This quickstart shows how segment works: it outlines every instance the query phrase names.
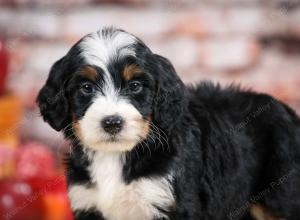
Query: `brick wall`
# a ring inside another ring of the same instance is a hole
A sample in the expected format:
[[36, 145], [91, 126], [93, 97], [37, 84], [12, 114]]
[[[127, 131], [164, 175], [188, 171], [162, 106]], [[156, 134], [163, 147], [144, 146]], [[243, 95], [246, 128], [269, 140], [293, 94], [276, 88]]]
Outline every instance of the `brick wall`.
[[128, 30], [143, 39], [154, 51], [167, 57], [172, 61], [183, 80], [188, 83], [194, 83], [204, 79], [208, 79], [225, 84], [233, 82], [240, 83], [246, 87], [251, 87], [259, 91], [270, 93], [300, 110], [300, 0], [208, 0], [204, 1], [190, 0], [112, 0], [57, 0], [49, 1], [27, 0], [0, 0], [0, 34], [7, 39], [7, 47], [12, 55], [10, 83], [10, 87], [23, 96], [27, 106], [32, 105], [36, 92], [44, 81], [53, 62], [66, 53], [70, 46], [82, 36], [103, 26], [112, 25]]

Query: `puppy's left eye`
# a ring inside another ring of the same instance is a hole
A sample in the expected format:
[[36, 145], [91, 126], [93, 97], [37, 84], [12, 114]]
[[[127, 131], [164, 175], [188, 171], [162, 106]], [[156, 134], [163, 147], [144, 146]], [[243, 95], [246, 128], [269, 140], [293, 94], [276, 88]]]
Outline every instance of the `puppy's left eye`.
[[82, 92], [83, 93], [87, 95], [89, 95], [93, 93], [94, 93], [95, 90], [93, 85], [90, 83], [83, 83], [80, 88], [80, 89]]
[[136, 94], [142, 91], [143, 87], [142, 83], [138, 81], [133, 81], [128, 83], [130, 84], [128, 85], [129, 89], [130, 92]]

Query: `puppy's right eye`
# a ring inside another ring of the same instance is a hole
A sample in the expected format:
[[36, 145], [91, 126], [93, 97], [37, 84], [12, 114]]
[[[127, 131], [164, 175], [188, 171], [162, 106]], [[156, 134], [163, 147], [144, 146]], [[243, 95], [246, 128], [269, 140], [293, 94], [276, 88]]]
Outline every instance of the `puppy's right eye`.
[[83, 83], [80, 88], [81, 92], [84, 94], [89, 95], [94, 93], [95, 89], [93, 84], [89, 83]]

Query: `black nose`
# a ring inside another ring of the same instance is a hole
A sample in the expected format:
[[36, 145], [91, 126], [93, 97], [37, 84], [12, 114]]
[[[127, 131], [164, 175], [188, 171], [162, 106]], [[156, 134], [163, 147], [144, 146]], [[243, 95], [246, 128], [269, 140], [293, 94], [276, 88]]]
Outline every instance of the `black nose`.
[[121, 130], [123, 126], [123, 120], [120, 116], [116, 115], [112, 115], [104, 118], [103, 119], [101, 123], [103, 128], [107, 133], [115, 135], [116, 134], [121, 131]]

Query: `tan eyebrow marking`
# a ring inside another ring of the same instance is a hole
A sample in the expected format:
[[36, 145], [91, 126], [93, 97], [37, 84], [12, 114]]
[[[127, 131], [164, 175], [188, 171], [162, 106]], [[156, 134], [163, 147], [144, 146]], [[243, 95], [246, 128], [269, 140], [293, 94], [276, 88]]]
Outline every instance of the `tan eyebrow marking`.
[[138, 76], [138, 75], [142, 74], [142, 70], [136, 65], [134, 64], [130, 64], [132, 65], [126, 65], [123, 71], [123, 76], [126, 81], [128, 81], [134, 77], [134, 76]]
[[89, 66], [87, 66], [83, 67], [80, 71], [81, 75], [93, 81], [96, 81], [97, 73], [97, 72], [93, 67]]

